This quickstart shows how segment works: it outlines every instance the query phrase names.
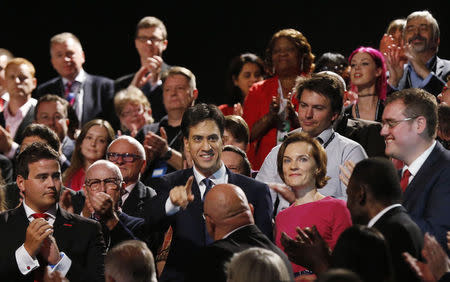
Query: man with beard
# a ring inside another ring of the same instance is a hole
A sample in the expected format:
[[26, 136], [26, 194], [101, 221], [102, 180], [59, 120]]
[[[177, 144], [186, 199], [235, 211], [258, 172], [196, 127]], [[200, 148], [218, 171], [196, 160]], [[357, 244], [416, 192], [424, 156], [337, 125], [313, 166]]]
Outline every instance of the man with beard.
[[440, 39], [440, 33], [438, 24], [435, 18], [427, 11], [417, 11], [410, 14], [407, 18], [403, 34], [404, 47], [391, 46], [387, 54], [387, 64], [389, 72], [389, 77], [388, 81], [389, 85], [388, 93], [396, 90], [400, 90], [408, 88], [420, 88], [425, 90], [436, 96], [440, 93], [445, 85], [445, 79], [450, 73], [450, 61], [441, 59], [437, 55]]

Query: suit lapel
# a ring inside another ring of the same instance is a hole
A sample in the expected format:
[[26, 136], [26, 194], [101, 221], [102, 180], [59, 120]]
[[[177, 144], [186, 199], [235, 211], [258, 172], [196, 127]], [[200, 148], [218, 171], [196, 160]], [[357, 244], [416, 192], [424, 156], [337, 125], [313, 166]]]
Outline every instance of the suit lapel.
[[32, 104], [27, 113], [20, 124], [16, 132], [16, 134], [14, 140], [16, 143], [20, 144], [22, 140], [22, 133], [27, 126], [32, 123], [34, 119], [34, 116], [35, 106], [33, 105]]
[[54, 224], [54, 236], [57, 242], [58, 246], [60, 250], [65, 250], [68, 246], [72, 246], [76, 240], [76, 236], [78, 236], [81, 234], [75, 234], [72, 229], [73, 221], [73, 217], [69, 213], [59, 207], [58, 209], [56, 217]]
[[[82, 86], [83, 88], [83, 102], [82, 119], [81, 123], [83, 124], [89, 121], [89, 116], [93, 114], [92, 113], [97, 111], [95, 109], [99, 107], [97, 104], [97, 102], [95, 98], [94, 100], [92, 88], [93, 87], [92, 78], [89, 74], [86, 73], [86, 77], [84, 82]], [[101, 109], [104, 110], [113, 110], [111, 109]]]

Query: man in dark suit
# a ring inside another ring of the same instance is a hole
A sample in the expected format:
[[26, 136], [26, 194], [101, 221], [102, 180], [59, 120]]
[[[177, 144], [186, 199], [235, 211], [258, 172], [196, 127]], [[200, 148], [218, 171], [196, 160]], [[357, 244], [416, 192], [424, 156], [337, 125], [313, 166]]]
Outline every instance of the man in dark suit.
[[146, 156], [143, 146], [135, 138], [128, 136], [120, 136], [109, 144], [107, 151], [107, 159], [117, 165], [121, 172], [126, 187], [122, 191], [120, 200], [119, 200], [122, 211], [132, 216], [144, 218], [144, 209], [143, 209], [145, 201], [157, 195], [156, 194], [155, 190], [145, 185], [140, 181], [140, 177], [146, 167]]
[[446, 245], [446, 233], [450, 228], [450, 152], [435, 140], [437, 125], [437, 105], [435, 97], [422, 89], [410, 88], [395, 93], [388, 97], [383, 115], [383, 126], [381, 134], [386, 139], [386, 154], [401, 161], [405, 164], [400, 173], [401, 177], [401, 184], [403, 191], [403, 206], [407, 209], [408, 213], [421, 229], [423, 233], [428, 232], [435, 237], [445, 250], [449, 251]]
[[253, 206], [249, 204], [245, 195], [241, 188], [231, 184], [218, 184], [205, 196], [204, 207], [204, 215], [208, 232], [215, 242], [203, 248], [199, 255], [193, 262], [188, 280], [195, 281], [227, 281], [225, 262], [226, 264], [234, 254], [252, 247], [259, 247], [273, 251], [282, 258], [291, 276], [292, 282], [294, 278], [291, 264], [286, 255], [262, 233], [254, 223], [252, 212]]
[[[436, 96], [441, 93], [446, 82], [446, 78], [450, 73], [450, 61], [439, 58], [437, 54], [440, 41], [440, 35], [439, 26], [435, 18], [427, 11], [415, 11], [407, 17], [402, 39], [405, 43], [405, 56], [401, 55], [398, 48], [389, 48], [386, 62], [389, 71], [388, 88], [388, 92], [410, 88], [421, 88]], [[405, 65], [405, 58], [406, 57], [407, 62]]]
[[272, 205], [268, 186], [251, 178], [230, 172], [223, 164], [221, 160], [221, 154], [223, 145], [222, 140], [224, 129], [224, 116], [215, 105], [199, 104], [187, 109], [183, 116], [181, 126], [184, 139], [185, 154], [190, 154], [194, 164], [193, 168], [177, 171], [160, 178], [158, 194], [152, 201], [148, 201], [145, 206], [147, 219], [150, 223], [166, 229], [170, 224], [173, 229], [173, 234], [171, 247], [164, 270], [161, 277], [161, 282], [170, 280], [183, 281], [185, 275], [188, 270], [187, 263], [191, 254], [196, 253], [200, 247], [207, 245], [213, 241], [206, 232], [205, 222], [203, 216], [203, 197], [216, 184], [232, 183], [242, 188], [248, 200], [254, 207], [255, 223], [266, 236], [272, 238], [272, 225], [271, 221]]
[[[39, 85], [33, 96], [37, 99], [46, 94], [54, 94], [67, 99], [73, 108], [77, 119], [81, 126], [87, 122], [95, 118], [100, 118], [109, 121], [114, 128], [118, 128], [119, 122], [113, 110], [114, 85], [113, 80], [105, 77], [88, 74], [82, 69], [85, 62], [85, 56], [80, 41], [75, 35], [65, 32], [51, 37], [50, 44], [51, 63], [59, 76]], [[69, 118], [74, 119], [74, 116]]]
[[10, 97], [5, 107], [4, 111], [0, 112], [0, 151], [10, 159], [14, 157], [16, 151], [22, 141], [23, 137], [22, 133], [27, 126], [33, 122], [34, 118], [34, 111], [37, 101], [31, 97], [32, 91], [36, 88], [35, 69], [32, 63], [23, 58], [15, 58], [8, 62], [5, 71], [5, 76], [6, 84]]
[[131, 84], [141, 89], [148, 99], [152, 108], [152, 115], [156, 122], [160, 121], [167, 113], [166, 112], [163, 104], [161, 74], [169, 70], [170, 66], [165, 63], [162, 58], [162, 53], [166, 50], [168, 42], [167, 37], [167, 31], [163, 22], [159, 18], [148, 16], [141, 19], [137, 25], [135, 37], [135, 46], [140, 58], [141, 67], [137, 72], [123, 76], [115, 80], [114, 85], [116, 92], [127, 87]]
[[371, 158], [362, 161], [356, 165], [350, 178], [347, 190], [348, 197], [347, 204], [352, 217], [353, 224], [361, 224], [370, 227], [374, 227], [382, 233], [386, 240], [390, 249], [391, 257], [397, 278], [396, 281], [419, 281], [411, 269], [402, 257], [403, 252], [413, 252], [415, 257], [420, 258], [423, 245], [423, 236], [422, 232], [418, 226], [407, 213], [405, 208], [400, 204], [402, 195], [398, 179], [397, 172], [392, 162], [384, 158]]
[[104, 281], [103, 275], [105, 248], [100, 224], [95, 222], [67, 212], [56, 205], [61, 187], [61, 177], [58, 153], [43, 143], [34, 143], [26, 148], [18, 157], [18, 171], [17, 184], [24, 195], [24, 200], [21, 206], [0, 214], [0, 239], [3, 243], [0, 253], [0, 276], [6, 281], [32, 281], [40, 279], [42, 267], [50, 266], [53, 271], [59, 271], [71, 281]]

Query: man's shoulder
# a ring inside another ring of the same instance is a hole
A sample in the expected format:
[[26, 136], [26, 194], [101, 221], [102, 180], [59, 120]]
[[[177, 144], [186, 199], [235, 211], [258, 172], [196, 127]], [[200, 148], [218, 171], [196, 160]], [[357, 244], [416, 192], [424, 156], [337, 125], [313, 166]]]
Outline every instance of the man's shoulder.
[[149, 196], [150, 198], [156, 195], [156, 191], [151, 187], [144, 184], [143, 182], [139, 181], [138, 181], [136, 185], [135, 189], [138, 189], [138, 192], [142, 195], [146, 197]]
[[60, 83], [61, 79], [61, 77], [57, 76], [59, 77], [55, 77], [48, 80], [44, 82], [39, 84], [37, 87], [38, 90], [42, 88], [44, 88], [55, 85], [55, 84]]
[[267, 186], [266, 184], [262, 182], [249, 177], [244, 175], [238, 174], [231, 172], [230, 172], [229, 183], [234, 184], [239, 184], [244, 186], [244, 188], [247, 187], [262, 187]]
[[95, 75], [86, 73], [86, 81], [92, 81], [93, 83], [100, 84], [107, 84], [112, 86], [114, 85], [114, 81], [111, 79], [107, 77], [99, 75]]
[[362, 150], [362, 146], [357, 142], [336, 132], [335, 131], [336, 140], [341, 146], [354, 148], [355, 147], [360, 147]]
[[115, 90], [116, 92], [123, 89], [127, 88], [131, 83], [134, 77], [135, 73], [132, 73], [125, 75], [118, 78], [114, 80], [114, 84]]

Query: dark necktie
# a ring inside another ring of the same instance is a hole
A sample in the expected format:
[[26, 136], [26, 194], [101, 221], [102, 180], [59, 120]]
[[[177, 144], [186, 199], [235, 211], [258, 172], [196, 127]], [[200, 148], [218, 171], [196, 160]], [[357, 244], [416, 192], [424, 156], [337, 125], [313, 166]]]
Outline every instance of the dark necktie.
[[72, 90], [73, 82], [68, 81], [66, 84], [65, 89], [65, 96], [66, 100], [71, 104], [69, 105], [73, 105], [75, 100], [75, 94]]
[[[213, 180], [212, 182], [209, 178], [205, 178], [201, 181], [204, 183], [206, 187], [202, 200], [204, 200], [206, 196], [206, 195], [209, 191], [214, 185]], [[214, 241], [210, 236], [207, 230], [206, 225], [206, 221], [203, 222], [205, 222], [204, 229], [205, 241], [205, 245], [208, 245], [214, 242]]]
[[407, 168], [404, 172], [400, 182], [400, 185], [404, 193], [408, 185], [409, 179], [409, 178], [411, 175], [410, 171]]

